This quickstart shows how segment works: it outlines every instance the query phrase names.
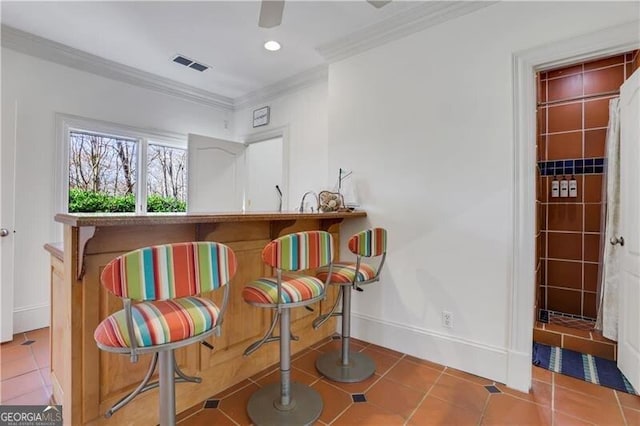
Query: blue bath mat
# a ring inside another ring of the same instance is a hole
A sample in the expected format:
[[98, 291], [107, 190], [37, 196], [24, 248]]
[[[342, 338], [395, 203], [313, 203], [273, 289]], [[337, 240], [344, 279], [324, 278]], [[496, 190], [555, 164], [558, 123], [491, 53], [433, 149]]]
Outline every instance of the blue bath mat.
[[583, 354], [575, 351], [546, 345], [534, 342], [533, 347], [533, 364], [546, 369], [596, 384], [616, 389], [630, 394], [637, 395], [632, 386], [617, 367], [616, 362], [587, 354]]

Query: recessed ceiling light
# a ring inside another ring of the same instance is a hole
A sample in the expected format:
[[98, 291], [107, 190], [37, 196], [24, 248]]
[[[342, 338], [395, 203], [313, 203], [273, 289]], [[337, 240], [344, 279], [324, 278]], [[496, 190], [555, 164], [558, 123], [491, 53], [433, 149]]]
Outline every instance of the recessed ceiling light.
[[264, 48], [267, 50], [272, 51], [276, 51], [280, 49], [281, 47], [280, 43], [276, 42], [278, 41], [271, 40], [266, 42], [265, 41]]

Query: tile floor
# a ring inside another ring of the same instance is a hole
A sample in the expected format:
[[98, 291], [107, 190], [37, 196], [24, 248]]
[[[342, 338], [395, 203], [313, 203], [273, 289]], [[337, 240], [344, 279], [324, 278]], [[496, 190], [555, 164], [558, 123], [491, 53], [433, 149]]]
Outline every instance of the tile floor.
[[5, 343], [0, 346], [0, 404], [7, 405], [13, 404], [17, 405], [42, 404], [49, 404], [51, 392], [51, 384], [49, 377], [50, 358], [49, 353], [49, 328], [41, 329], [15, 335], [12, 342]]
[[[510, 390], [501, 384], [361, 341], [354, 341], [353, 349], [369, 354], [375, 360], [378, 370], [374, 376], [362, 383], [348, 384], [334, 383], [323, 378], [315, 371], [314, 362], [319, 353], [339, 348], [340, 340], [325, 340], [294, 356], [293, 367], [293, 380], [310, 385], [322, 395], [325, 406], [317, 425], [524, 425], [640, 425], [640, 398], [533, 367], [533, 390], [528, 394]], [[0, 346], [0, 370], [2, 374], [0, 404], [47, 404], [51, 389], [47, 377], [48, 355], [48, 328], [17, 335], [14, 342]], [[245, 408], [250, 395], [261, 386], [279, 380], [276, 365], [212, 397], [204, 404], [200, 404], [180, 416], [180, 425], [246, 425], [250, 424]]]

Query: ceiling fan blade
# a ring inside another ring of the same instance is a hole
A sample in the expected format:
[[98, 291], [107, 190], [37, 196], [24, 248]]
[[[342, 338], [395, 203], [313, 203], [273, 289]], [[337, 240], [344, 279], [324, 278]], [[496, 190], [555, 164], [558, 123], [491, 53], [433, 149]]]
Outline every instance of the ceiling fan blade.
[[261, 5], [259, 20], [259, 27], [266, 28], [272, 28], [277, 26], [281, 24], [284, 6], [284, 0], [262, 0]]
[[367, 0], [367, 2], [376, 8], [380, 8], [391, 2], [391, 0]]

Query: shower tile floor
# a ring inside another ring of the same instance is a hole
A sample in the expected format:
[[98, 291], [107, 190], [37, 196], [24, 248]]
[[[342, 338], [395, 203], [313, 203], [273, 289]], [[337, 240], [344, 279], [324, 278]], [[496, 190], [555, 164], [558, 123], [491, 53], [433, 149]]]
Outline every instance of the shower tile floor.
[[[640, 397], [635, 396], [551, 372], [534, 366], [532, 372], [532, 390], [527, 394], [507, 388], [502, 384], [362, 341], [354, 340], [354, 350], [365, 352], [375, 359], [377, 370], [372, 378], [357, 384], [344, 384], [333, 382], [320, 376], [314, 368], [314, 359], [324, 351], [336, 349], [340, 342], [327, 339], [300, 353], [294, 355], [292, 366], [295, 374], [321, 393], [324, 403], [324, 410], [316, 425], [525, 425], [640, 425]], [[3, 374], [0, 389], [0, 404], [49, 404], [52, 383], [48, 380], [49, 358], [49, 329], [42, 329], [15, 335], [14, 342], [0, 345], [0, 370]], [[180, 425], [250, 425], [246, 412], [247, 399], [256, 389], [277, 379], [276, 367], [272, 367], [210, 398], [208, 404], [200, 404], [178, 416]], [[552, 328], [561, 326], [546, 323]], [[591, 332], [576, 330], [581, 333]]]
[[580, 330], [593, 331], [595, 327], [595, 321], [588, 320], [584, 319], [572, 318], [564, 316], [551, 314], [549, 320], [549, 324], [553, 324], [570, 328]]

